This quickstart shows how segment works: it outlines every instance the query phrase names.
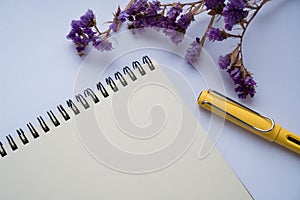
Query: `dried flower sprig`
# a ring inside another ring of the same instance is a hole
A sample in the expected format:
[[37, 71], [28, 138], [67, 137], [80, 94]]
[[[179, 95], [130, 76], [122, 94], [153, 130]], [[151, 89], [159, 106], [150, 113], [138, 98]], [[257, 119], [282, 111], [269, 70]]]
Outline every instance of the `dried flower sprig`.
[[[90, 9], [78, 20], [73, 20], [71, 24], [71, 30], [67, 37], [68, 39], [72, 40], [76, 47], [78, 54], [82, 56], [86, 47], [90, 44], [100, 51], [108, 51], [112, 49], [112, 45], [108, 39], [112, 32], [117, 32], [120, 28], [121, 24], [127, 22], [128, 29], [142, 29], [148, 27], [153, 28], [158, 31], [161, 31], [170, 38], [172, 42], [176, 44], [180, 43], [183, 39], [187, 29], [195, 18], [195, 16], [206, 12], [211, 18], [205, 32], [202, 37], [195, 40], [187, 50], [185, 58], [189, 63], [194, 63], [199, 57], [206, 38], [213, 42], [216, 41], [222, 41], [229, 38], [240, 39], [233, 51], [224, 56], [220, 56], [218, 62], [221, 69], [226, 70], [229, 75], [237, 86], [235, 90], [240, 98], [246, 98], [248, 95], [253, 97], [255, 93], [256, 82], [253, 79], [252, 75], [243, 64], [243, 59], [242, 48], [244, 35], [250, 23], [261, 8], [268, 0], [203, 0], [183, 3], [177, 2], [167, 4], [163, 4], [156, 0], [149, 2], [146, 0], [131, 0], [123, 11], [118, 7], [113, 19], [110, 23], [106, 31], [100, 32], [96, 25], [96, 20], [93, 13]], [[216, 18], [224, 18], [224, 28], [218, 28], [212, 27]], [[236, 27], [241, 29], [234, 29]]]
[[155, 30], [162, 30], [164, 34], [170, 37], [171, 41], [177, 44], [183, 40], [186, 30], [194, 19], [194, 16], [200, 13], [199, 11], [204, 8], [204, 2], [200, 1], [187, 3], [181, 3], [177, 2], [170, 4], [163, 4], [158, 1], [149, 2], [146, 0], [139, 0], [131, 3], [128, 9], [121, 11], [118, 17], [114, 20], [113, 24], [117, 24], [119, 22], [128, 22], [128, 29], [139, 29], [148, 27], [155, 28]]
[[109, 35], [108, 31], [104, 32], [100, 32], [97, 26], [96, 25], [96, 21], [95, 16], [92, 10], [88, 10], [84, 15], [80, 17], [80, 20], [72, 20], [71, 25], [71, 30], [67, 36], [66, 35], [67, 39], [68, 39], [72, 40], [76, 47], [76, 50], [79, 56], [80, 56], [84, 55], [84, 51], [87, 46], [91, 43], [96, 49], [103, 51], [108, 51], [112, 49], [112, 44], [106, 39]]
[[[252, 97], [255, 95], [255, 91], [256, 83], [253, 79], [252, 75], [245, 66], [243, 62], [243, 54], [242, 50], [243, 40], [247, 29], [249, 25], [254, 18], [265, 3], [270, 0], [255, 0], [251, 1], [239, 0], [230, 0], [225, 4], [225, 0], [206, 0], [205, 5], [208, 10], [208, 14], [211, 15], [211, 21], [215, 20], [215, 16], [219, 16], [224, 19], [224, 23], [225, 25], [223, 29], [216, 28], [212, 27], [212, 23], [210, 23], [206, 32], [202, 39], [205, 38], [207, 36], [210, 41], [222, 41], [229, 38], [238, 39], [239, 41], [233, 51], [224, 56], [220, 56], [218, 63], [221, 69], [226, 70], [236, 86], [235, 90], [240, 98], [246, 98], [248, 95]], [[237, 27], [237, 29], [233, 30], [233, 27]], [[200, 46], [204, 46], [201, 42]]]

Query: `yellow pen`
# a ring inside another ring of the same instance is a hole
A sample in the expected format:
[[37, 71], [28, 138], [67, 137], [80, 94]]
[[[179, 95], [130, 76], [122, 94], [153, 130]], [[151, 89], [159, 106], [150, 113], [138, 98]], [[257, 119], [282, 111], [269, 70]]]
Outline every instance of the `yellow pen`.
[[229, 98], [215, 91], [211, 90], [203, 90], [200, 94], [198, 98], [198, 102], [199, 106], [204, 108], [244, 128], [255, 134], [260, 136], [271, 142], [274, 142], [288, 149], [300, 154], [300, 136], [297, 135], [283, 128], [272, 119], [268, 117], [262, 115], [252, 110]]

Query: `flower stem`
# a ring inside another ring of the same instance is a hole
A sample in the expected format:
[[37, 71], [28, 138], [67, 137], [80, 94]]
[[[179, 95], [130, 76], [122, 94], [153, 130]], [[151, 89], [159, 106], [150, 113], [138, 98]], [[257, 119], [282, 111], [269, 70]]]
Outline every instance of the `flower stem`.
[[191, 9], [191, 13], [194, 15], [196, 15], [202, 12], [197, 10], [199, 10], [199, 9], [203, 7], [204, 3], [205, 2], [200, 1], [196, 7], [195, 5], [197, 4], [194, 5], [190, 7], [193, 8], [191, 7], [195, 6], [193, 9]]
[[94, 27], [99, 34], [100, 36], [102, 34], [98, 27], [96, 26], [98, 25], [94, 25]]
[[225, 33], [227, 37], [240, 38], [241, 38], [241, 35], [237, 35], [229, 33], [225, 32], [227, 33]]
[[126, 5], [125, 10], [128, 10], [130, 7], [135, 1], [136, 0], [130, 0], [128, 4]]
[[244, 35], [247, 29], [247, 28], [251, 22], [263, 6], [263, 5], [269, 1], [270, 0], [263, 0], [261, 4], [256, 8], [254, 12], [250, 18], [246, 23], [245, 28], [242, 34], [242, 37]]
[[212, 15], [209, 23], [205, 32], [201, 38], [200, 42], [200, 46], [204, 47], [203, 46], [206, 38], [207, 33], [212, 26], [213, 23], [215, 19], [215, 15]]
[[[186, 6], [191, 5], [189, 6], [194, 6], [198, 4], [202, 4], [205, 2], [202, 0], [199, 1], [189, 2], [184, 3], [180, 3], [180, 5], [184, 6], [182, 7]], [[166, 7], [173, 6], [174, 3], [170, 3], [166, 4], [160, 4], [160, 6]]]
[[[238, 44], [239, 52], [241, 61], [243, 64], [243, 49], [242, 51], [243, 45], [243, 39], [248, 27], [254, 18], [263, 6], [263, 5], [269, 1], [270, 0], [264, 0], [261, 2], [262, 3], [253, 9], [255, 10], [249, 20], [245, 22], [245, 25], [241, 23], [240, 25], [242, 26], [243, 30], [240, 36], [239, 35], [240, 41]], [[247, 69], [243, 66], [245, 73], [246, 74], [250, 74]]]

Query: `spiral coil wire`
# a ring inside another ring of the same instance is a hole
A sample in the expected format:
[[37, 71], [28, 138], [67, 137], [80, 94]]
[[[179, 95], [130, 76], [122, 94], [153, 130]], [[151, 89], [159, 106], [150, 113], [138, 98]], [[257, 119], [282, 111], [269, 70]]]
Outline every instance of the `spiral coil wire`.
[[[132, 64], [133, 70], [127, 66], [123, 67], [123, 75], [121, 72], [117, 71], [114, 75], [115, 80], [119, 81], [124, 88], [128, 83], [124, 77], [126, 75], [133, 81], [137, 80], [137, 77], [133, 71], [137, 69], [141, 76], [145, 76], [146, 72], [138, 61], [133, 61]], [[81, 103], [84, 109], [88, 109], [90, 106], [86, 98], [90, 97], [95, 104], [100, 102], [99, 98], [92, 89], [88, 88], [84, 91], [84, 96], [81, 94], [76, 95], [75, 98], [79, 103]], [[27, 145], [30, 142], [25, 133], [23, 129], [18, 129], [16, 131], [23, 145]], [[63, 120], [67, 121], [72, 118], [70, 115], [62, 105], [58, 105], [57, 108], [62, 117]], [[44, 133], [50, 132], [50, 127], [41, 116], [37, 117], [38, 122]], [[61, 123], [55, 115], [50, 109], [47, 114], [52, 124], [57, 128]], [[16, 151], [18, 148], [14, 138], [9, 134], [5, 137], [12, 151]], [[116, 83], [110, 76], [105, 79], [107, 85], [109, 85], [113, 93], [119, 90]], [[71, 99], [68, 99], [66, 102], [67, 106], [72, 110], [75, 115], [77, 115], [81, 112], [79, 109]], [[110, 94], [101, 82], [97, 82], [96, 88], [100, 91], [104, 98], [107, 98]], [[37, 139], [40, 135], [32, 124], [28, 122], [27, 127], [34, 139]], [[148, 56], [143, 56], [142, 59], [143, 64], [147, 64], [151, 71], [155, 69], [155, 68], [151, 60]], [[7, 152], [2, 142], [0, 140], [0, 153], [1, 157], [7, 156]]]

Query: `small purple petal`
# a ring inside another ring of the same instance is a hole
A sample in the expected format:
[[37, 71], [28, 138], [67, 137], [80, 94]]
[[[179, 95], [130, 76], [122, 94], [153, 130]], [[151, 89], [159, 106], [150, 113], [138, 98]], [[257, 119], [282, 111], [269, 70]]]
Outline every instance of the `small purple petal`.
[[138, 13], [143, 12], [147, 9], [147, 0], [138, 0], [136, 1], [132, 4], [131, 5], [129, 9], [128, 8], [128, 13], [129, 15]]
[[171, 21], [176, 21], [176, 19], [180, 14], [182, 12], [182, 8], [179, 3], [177, 4], [175, 5], [177, 6], [173, 6], [168, 10], [167, 15], [168, 19]]
[[82, 52], [85, 50], [85, 46], [81, 45], [80, 46], [76, 46], [76, 50], [79, 55], [81, 56], [85, 53]]
[[211, 42], [218, 40], [216, 41], [221, 41], [225, 39], [225, 38], [223, 34], [220, 30], [220, 29], [212, 27], [211, 27], [207, 33], [207, 37], [208, 37], [210, 41], [213, 41]]
[[229, 72], [229, 74], [233, 80], [239, 81], [238, 80], [238, 79], [240, 76], [240, 69], [236, 67], [234, 69]]
[[84, 15], [80, 17], [81, 23], [82, 21], [82, 26], [85, 27], [89, 26], [91, 21], [96, 19], [95, 18], [95, 17], [92, 10], [89, 9]]
[[115, 32], [117, 31], [117, 26], [116, 22], [114, 22], [110, 24], [109, 28]]
[[198, 58], [200, 54], [201, 47], [198, 41], [196, 41], [196, 40], [192, 42], [186, 52], [185, 59], [186, 60], [191, 64], [195, 63], [195, 62]]
[[225, 0], [205, 0], [205, 3], [204, 4], [208, 10], [214, 10], [218, 12], [221, 12], [223, 9], [225, 5]]
[[73, 40], [76, 36], [77, 31], [73, 29], [71, 29], [71, 30], [67, 36], [65, 37], [68, 39]]
[[110, 42], [106, 39], [102, 40], [95, 41], [97, 42], [95, 43], [94, 44], [94, 45], [97, 50], [104, 51], [108, 51], [112, 50], [112, 43]]
[[130, 16], [127, 12], [127, 10], [124, 10], [123, 12], [122, 10], [118, 16], [118, 20], [122, 22], [125, 22], [128, 17]]
[[238, 23], [244, 18], [248, 15], [248, 11], [243, 10], [246, 8], [246, 2], [245, 4], [244, 0], [229, 0], [227, 4], [224, 8], [223, 11], [225, 26], [226, 29], [231, 31], [234, 25]]
[[81, 31], [87, 35], [89, 39], [93, 39], [91, 38], [95, 37], [96, 32], [95, 32], [90, 28], [92, 27], [89, 27], [85, 28]]
[[170, 29], [165, 29], [162, 31], [166, 34], [165, 35], [169, 36], [172, 42], [177, 45], [184, 39], [184, 34], [174, 30]]
[[256, 84], [256, 83], [251, 76], [247, 76], [245, 80], [245, 84], [246, 84], [250, 86], [255, 86]]
[[72, 20], [71, 25], [72, 29], [79, 30], [82, 26], [82, 22], [79, 20]]
[[149, 16], [153, 15], [157, 15], [158, 11], [159, 11], [161, 10], [160, 3], [159, 1], [151, 1], [153, 2], [149, 2], [149, 7], [148, 5], [147, 12], [146, 10], [148, 16], [151, 15]]
[[183, 15], [181, 15], [180, 19], [178, 21], [178, 25], [181, 29], [186, 30], [194, 18], [193, 14], [189, 13]]
[[235, 91], [238, 95], [238, 97], [243, 99], [247, 97], [248, 95], [251, 97], [253, 97], [255, 95], [256, 91], [255, 92], [256, 83], [251, 75], [247, 75], [245, 79], [244, 78], [240, 72], [240, 71], [239, 67], [235, 67], [232, 69], [228, 69], [227, 71], [230, 76], [232, 79], [235, 85], [237, 85], [237, 88], [236, 86]]
[[226, 56], [224, 56], [220, 55], [219, 58], [218, 63], [221, 69], [223, 70], [227, 69], [230, 64], [230, 57], [228, 53]]

